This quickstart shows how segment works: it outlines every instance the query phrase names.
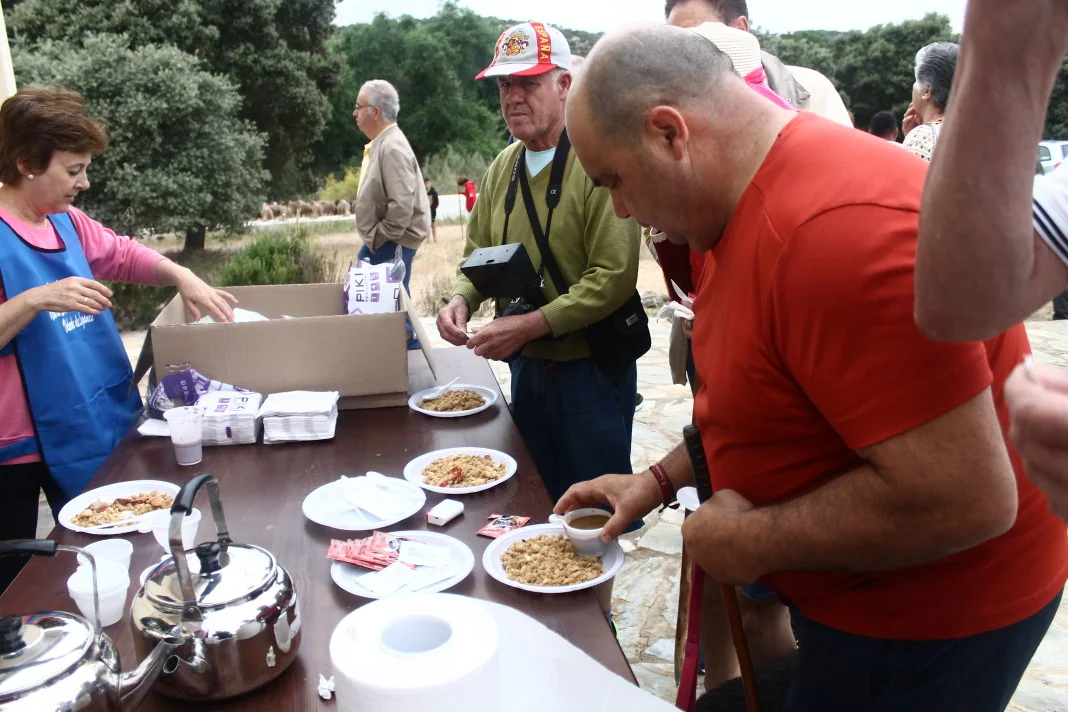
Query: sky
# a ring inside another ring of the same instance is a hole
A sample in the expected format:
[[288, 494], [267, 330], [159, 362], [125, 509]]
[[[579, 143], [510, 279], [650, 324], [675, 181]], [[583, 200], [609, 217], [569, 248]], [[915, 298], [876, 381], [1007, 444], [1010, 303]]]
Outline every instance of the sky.
[[[932, 11], [948, 15], [957, 31], [961, 29], [966, 0], [894, 0], [877, 2], [852, 0], [820, 0], [816, 2], [801, 2], [797, 0], [749, 0], [750, 19], [759, 29], [779, 33], [810, 29], [839, 30], [866, 29], [877, 24], [894, 23], [909, 19], [917, 19]], [[481, 14], [520, 20], [535, 19], [573, 29], [600, 32], [633, 22], [663, 22], [663, 0], [538, 0], [534, 3], [515, 0], [457, 0], [459, 4]], [[338, 3], [335, 24], [344, 25], [369, 21], [381, 11], [395, 18], [406, 13], [422, 19], [436, 14], [441, 0], [342, 0]]]

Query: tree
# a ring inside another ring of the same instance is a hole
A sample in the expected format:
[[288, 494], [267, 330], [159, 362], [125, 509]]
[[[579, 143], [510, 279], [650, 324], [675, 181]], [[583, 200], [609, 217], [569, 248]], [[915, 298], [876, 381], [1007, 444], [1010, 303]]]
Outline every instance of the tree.
[[[496, 100], [496, 89], [492, 82], [477, 83], [473, 76], [490, 62], [497, 33], [484, 20], [469, 11], [446, 5], [437, 19], [421, 22], [407, 15], [395, 20], [379, 14], [371, 23], [343, 27], [330, 48], [342, 60], [344, 67], [340, 84], [330, 97], [334, 110], [317, 148], [318, 165], [323, 172], [337, 173], [346, 166], [358, 164], [367, 140], [356, 126], [352, 114], [357, 93], [364, 82], [375, 78], [390, 81], [398, 91], [401, 109], [398, 121], [421, 162], [451, 145], [460, 152], [494, 155], [505, 141]], [[489, 92], [479, 84], [491, 85], [495, 109], [488, 108]]]
[[252, 124], [239, 118], [241, 98], [235, 86], [225, 78], [208, 73], [197, 59], [173, 47], [147, 45], [130, 50], [128, 37], [120, 35], [88, 35], [79, 47], [56, 41], [39, 42], [31, 51], [19, 50], [14, 53], [15, 70], [23, 83], [67, 86], [85, 95], [90, 110], [106, 119], [112, 147], [93, 163], [91, 187], [81, 203], [90, 214], [118, 231], [129, 234], [141, 232], [184, 232], [187, 250], [202, 249], [206, 230], [240, 227], [258, 208], [269, 175], [261, 168], [265, 141]]
[[13, 48], [31, 49], [34, 44], [47, 40], [64, 41], [79, 47], [89, 34], [125, 35], [130, 50], [149, 45], [171, 45], [201, 60], [206, 70], [226, 76], [238, 89], [243, 100], [239, 105], [240, 117], [252, 121], [269, 141], [263, 164], [271, 173], [270, 198], [280, 200], [311, 189], [318, 181], [313, 172], [311, 148], [320, 135], [331, 110], [325, 95], [336, 86], [340, 67], [326, 50], [334, 14], [334, 0], [24, 0], [13, 9], [8, 27]]
[[1063, 140], [1068, 137], [1068, 62], [1062, 65], [1058, 80], [1054, 87], [1053, 93], [1048, 111], [1044, 139], [1049, 140]]
[[830, 78], [855, 116], [858, 127], [867, 127], [875, 112], [889, 110], [902, 117], [910, 102], [916, 51], [935, 41], [957, 41], [949, 17], [931, 13], [922, 19], [872, 27], [868, 30], [843, 33], [808, 31], [779, 35], [760, 34], [762, 48], [776, 55], [786, 64], [815, 68]]

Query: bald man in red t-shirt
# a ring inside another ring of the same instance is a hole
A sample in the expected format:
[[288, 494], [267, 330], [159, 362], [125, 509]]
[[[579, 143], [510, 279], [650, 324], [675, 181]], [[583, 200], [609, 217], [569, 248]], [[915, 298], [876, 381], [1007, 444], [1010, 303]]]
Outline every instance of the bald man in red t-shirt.
[[[724, 583], [763, 582], [790, 606], [799, 639], [799, 666], [789, 710], [1003, 710], [1056, 612], [1068, 570], [1068, 542], [1064, 524], [1050, 513], [1047, 498], [1026, 479], [1018, 454], [1006, 445], [1008, 423], [1001, 386], [1030, 348], [1021, 325], [985, 342], [942, 344], [925, 339], [913, 322], [913, 275], [920, 200], [927, 164], [879, 140], [809, 115], [785, 112], [748, 89], [724, 56], [702, 39], [672, 28], [646, 26], [607, 37], [591, 53], [569, 101], [566, 123], [575, 149], [591, 179], [611, 190], [617, 213], [686, 238], [691, 248], [709, 254], [699, 285], [693, 345], [698, 373], [717, 387], [697, 393], [696, 415], [717, 494], [686, 520], [683, 531], [687, 549], [710, 576]], [[636, 476], [608, 476], [574, 487], [556, 506], [559, 512], [596, 502], [610, 504], [617, 512], [605, 530], [613, 536], [694, 479], [686, 454], [678, 449], [651, 470]]]

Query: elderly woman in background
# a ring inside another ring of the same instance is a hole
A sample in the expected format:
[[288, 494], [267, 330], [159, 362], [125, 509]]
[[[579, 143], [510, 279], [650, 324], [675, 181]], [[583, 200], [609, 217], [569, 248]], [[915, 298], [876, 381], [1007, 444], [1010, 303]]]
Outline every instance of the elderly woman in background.
[[[27, 87], [5, 101], [0, 112], [0, 296], [0, 540], [35, 537], [39, 492], [43, 489], [54, 514], [83, 488], [136, 420], [141, 407], [128, 358], [110, 312], [112, 292], [97, 279], [176, 287], [193, 316], [208, 313], [218, 320], [232, 321], [233, 296], [212, 288], [187, 269], [127, 237], [121, 237], [71, 206], [78, 194], [90, 187], [86, 172], [93, 158], [107, 149], [107, 136], [101, 124], [87, 113], [82, 96], [63, 89]], [[0, 592], [21, 569], [22, 560], [0, 559]]]
[[915, 81], [913, 88], [912, 102], [904, 116], [902, 129], [906, 135], [903, 146], [925, 160], [930, 161], [942, 125], [957, 61], [959, 45], [949, 42], [937, 42], [924, 47], [916, 54]]

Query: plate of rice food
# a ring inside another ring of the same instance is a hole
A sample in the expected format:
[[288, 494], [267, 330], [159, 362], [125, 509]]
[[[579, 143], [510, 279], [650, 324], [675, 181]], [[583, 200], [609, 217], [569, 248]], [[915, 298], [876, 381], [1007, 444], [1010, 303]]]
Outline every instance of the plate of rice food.
[[613, 578], [621, 568], [624, 560], [624, 553], [618, 542], [612, 542], [601, 557], [583, 556], [577, 554], [566, 536], [562, 525], [550, 523], [525, 527], [511, 531], [494, 540], [483, 553], [483, 567], [492, 577], [504, 584], [523, 590], [541, 593], [565, 593], [593, 587]]
[[516, 461], [507, 454], [490, 449], [471, 447], [462, 447], [435, 451], [416, 458], [405, 466], [403, 474], [404, 478], [428, 491], [451, 495], [472, 493], [487, 490], [504, 482], [514, 475], [518, 467]]
[[499, 395], [497, 390], [481, 386], [464, 384], [454, 384], [443, 394], [435, 398], [427, 398], [428, 395], [433, 395], [440, 387], [429, 388], [414, 395], [409, 399], [409, 406], [411, 410], [431, 417], [448, 418], [464, 417], [484, 411], [497, 402]]
[[[59, 513], [59, 524], [73, 531], [104, 536], [134, 532], [138, 530], [137, 519], [143, 514], [159, 510], [170, 510], [174, 498], [180, 490], [178, 485], [162, 481], [136, 480], [108, 485], [81, 494], [66, 504]], [[132, 520], [130, 525], [104, 528], [93, 528], [104, 524], [119, 523], [127, 519]]]

